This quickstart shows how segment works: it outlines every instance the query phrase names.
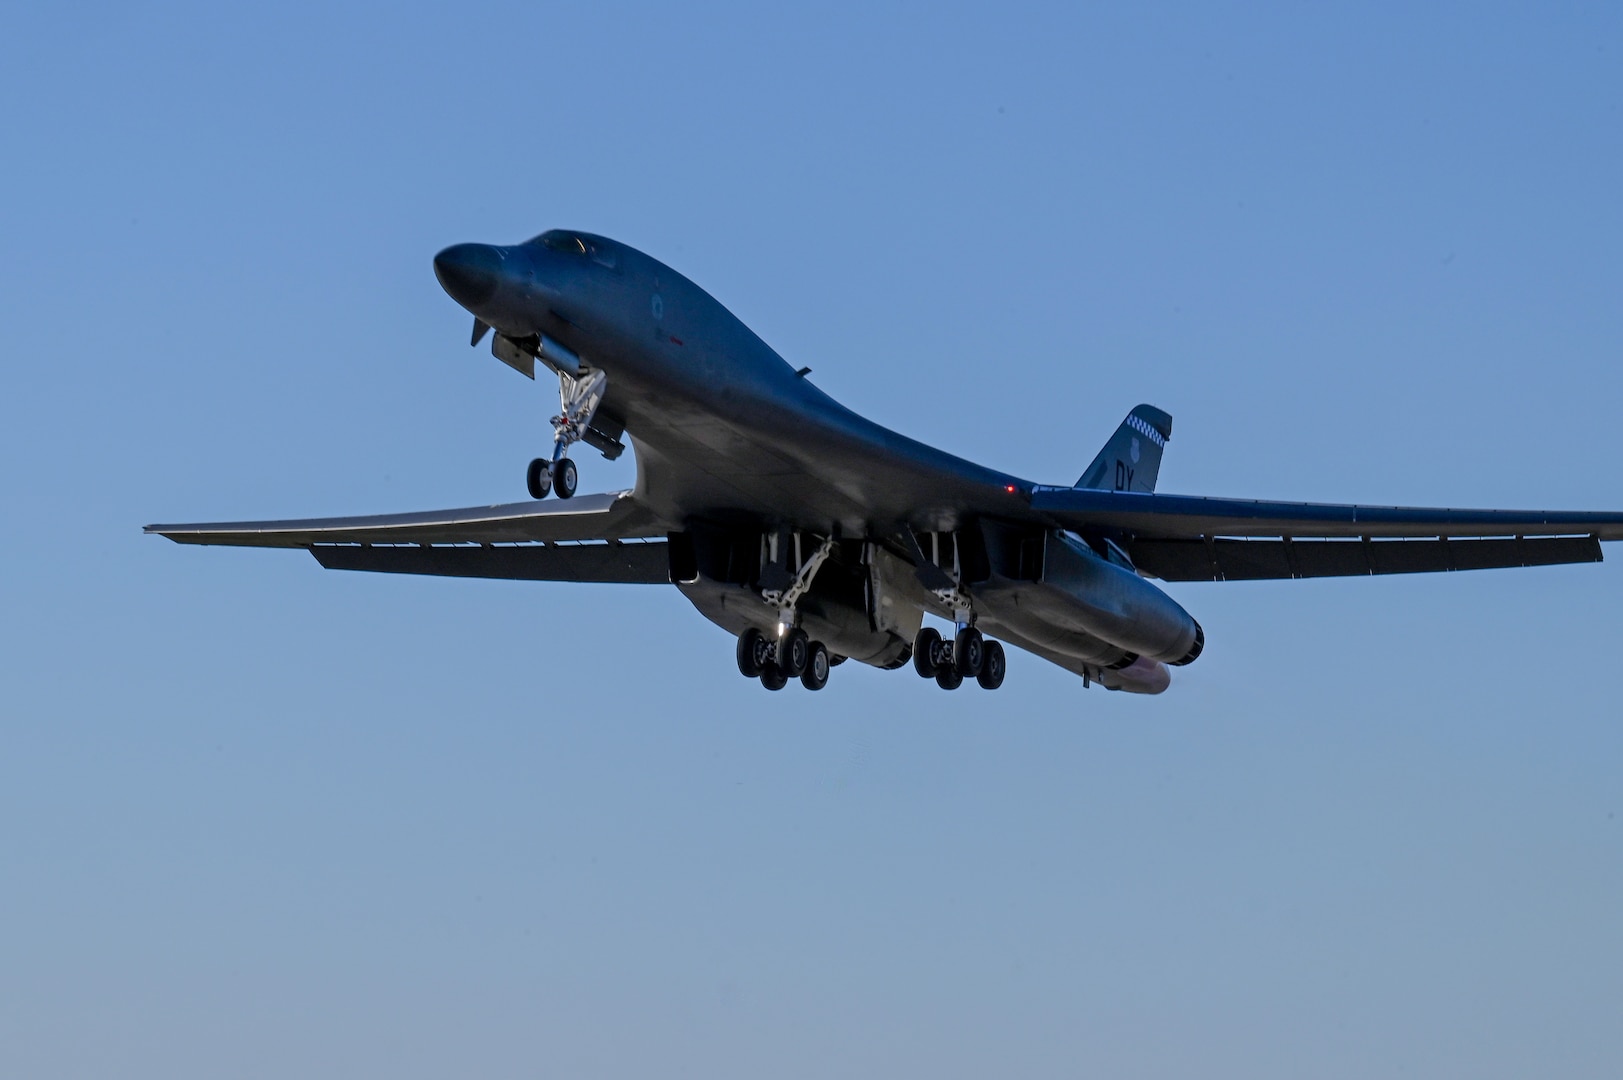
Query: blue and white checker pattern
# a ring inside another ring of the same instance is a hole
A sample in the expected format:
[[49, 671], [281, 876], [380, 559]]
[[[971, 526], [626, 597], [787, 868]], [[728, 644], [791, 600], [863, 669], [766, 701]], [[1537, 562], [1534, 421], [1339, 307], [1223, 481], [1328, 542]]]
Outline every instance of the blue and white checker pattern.
[[1166, 440], [1157, 429], [1137, 415], [1129, 415], [1125, 421], [1126, 425], [1143, 435], [1160, 448], [1164, 449]]

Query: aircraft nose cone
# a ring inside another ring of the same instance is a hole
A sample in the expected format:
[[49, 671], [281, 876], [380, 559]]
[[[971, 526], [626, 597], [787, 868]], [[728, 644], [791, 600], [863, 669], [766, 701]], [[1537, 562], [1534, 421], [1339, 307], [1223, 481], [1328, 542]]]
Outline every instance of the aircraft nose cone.
[[489, 301], [497, 290], [502, 263], [499, 253], [493, 246], [474, 243], [464, 243], [448, 247], [434, 257], [435, 275], [446, 292], [463, 307], [472, 309]]

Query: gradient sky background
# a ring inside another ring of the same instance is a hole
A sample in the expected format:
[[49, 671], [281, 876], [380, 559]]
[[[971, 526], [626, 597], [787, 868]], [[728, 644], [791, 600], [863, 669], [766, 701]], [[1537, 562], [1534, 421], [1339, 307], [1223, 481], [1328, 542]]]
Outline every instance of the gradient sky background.
[[[1208, 651], [1158, 700], [1108, 694], [1021, 653], [997, 696], [846, 665], [823, 694], [765, 692], [735, 674], [731, 642], [670, 589], [450, 581], [325, 572], [301, 553], [185, 549], [139, 534], [144, 522], [421, 510], [516, 499], [556, 397], [467, 344], [469, 318], [438, 289], [429, 259], [453, 241], [513, 242], [558, 225], [615, 235], [692, 276], [836, 398], [908, 434], [1042, 482], [1071, 482], [1131, 405], [1150, 400], [1176, 415], [1163, 491], [1432, 505], [1622, 509], [1623, 16], [1613, 4], [1257, 8], [871, 5], [783, 14], [747, 5], [186, 6], [10, 4], [0, 16], [4, 390], [0, 394], [0, 1074], [21, 1077], [1064, 1077], [1618, 1076], [1623, 1070], [1623, 549], [1607, 565], [1392, 579], [1172, 587], [1208, 630]], [[583, 491], [627, 486], [631, 457], [582, 461]]]

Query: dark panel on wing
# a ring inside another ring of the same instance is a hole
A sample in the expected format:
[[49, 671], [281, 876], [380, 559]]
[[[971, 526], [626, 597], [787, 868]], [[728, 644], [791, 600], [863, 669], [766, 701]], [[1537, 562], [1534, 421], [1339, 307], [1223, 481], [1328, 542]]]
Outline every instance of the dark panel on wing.
[[1285, 579], [1447, 571], [1599, 562], [1603, 559], [1600, 544], [1593, 536], [1521, 539], [1383, 540], [1270, 540], [1225, 538], [1180, 540], [1140, 539], [1130, 542], [1129, 553], [1138, 569], [1169, 581]]
[[325, 568], [425, 575], [500, 579], [608, 583], [660, 584], [669, 582], [667, 544], [663, 541], [637, 543], [569, 544], [507, 546], [385, 546], [315, 545], [309, 549]]
[[306, 547], [314, 544], [493, 543], [621, 539], [662, 536], [667, 530], [626, 492], [578, 496], [569, 500], [517, 503], [439, 511], [340, 518], [147, 526], [145, 532], [163, 535], [179, 543], [267, 547]]
[[1601, 540], [1623, 540], [1623, 513], [1473, 510], [1272, 502], [1117, 491], [1039, 488], [1031, 494], [1031, 508], [1056, 526], [1080, 532], [1114, 530], [1144, 537], [1193, 539], [1209, 536], [1250, 537], [1349, 537], [1404, 538], [1554, 536], [1592, 535]]

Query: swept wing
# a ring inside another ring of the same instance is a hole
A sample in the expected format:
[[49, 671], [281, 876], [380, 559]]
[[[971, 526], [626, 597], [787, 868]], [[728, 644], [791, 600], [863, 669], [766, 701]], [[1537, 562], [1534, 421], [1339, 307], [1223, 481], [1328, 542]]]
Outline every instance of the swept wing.
[[1079, 532], [1116, 534], [1138, 568], [1166, 580], [1256, 580], [1497, 568], [1601, 561], [1600, 541], [1623, 539], [1623, 514], [1611, 513], [1418, 508], [1267, 501], [1092, 490], [1039, 488], [1032, 492], [1031, 508], [1053, 525]]

